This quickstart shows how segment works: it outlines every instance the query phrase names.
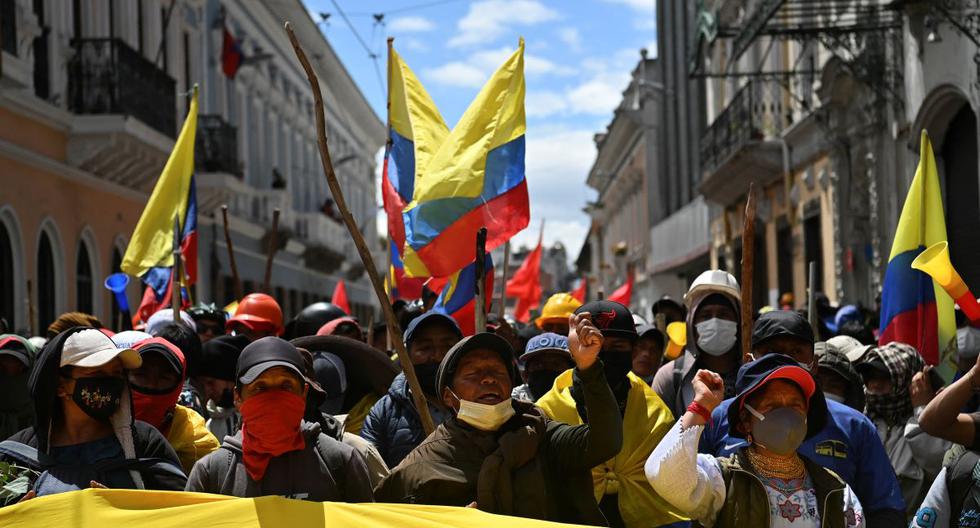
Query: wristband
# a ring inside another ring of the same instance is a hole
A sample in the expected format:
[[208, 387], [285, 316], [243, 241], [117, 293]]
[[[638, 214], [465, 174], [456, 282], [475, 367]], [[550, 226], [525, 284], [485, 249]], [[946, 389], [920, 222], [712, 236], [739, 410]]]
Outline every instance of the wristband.
[[708, 409], [696, 401], [692, 401], [690, 405], [687, 407], [687, 411], [689, 411], [703, 418], [708, 425], [710, 425], [713, 423], [711, 413]]

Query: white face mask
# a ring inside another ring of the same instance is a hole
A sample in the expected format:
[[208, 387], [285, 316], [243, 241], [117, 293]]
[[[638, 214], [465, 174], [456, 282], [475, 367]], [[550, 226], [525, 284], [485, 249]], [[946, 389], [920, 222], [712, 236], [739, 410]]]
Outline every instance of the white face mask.
[[718, 318], [712, 318], [695, 325], [698, 334], [697, 345], [699, 349], [712, 356], [720, 356], [730, 351], [736, 341], [737, 325], [734, 321], [730, 321]]
[[512, 417], [516, 414], [513, 408], [511, 397], [494, 405], [483, 404], [460, 399], [450, 388], [450, 391], [459, 402], [459, 409], [457, 413], [457, 418], [462, 421], [480, 430], [487, 431], [496, 431]]
[[845, 398], [841, 396], [831, 393], [824, 391], [825, 399], [837, 402], [838, 403], [845, 404]]

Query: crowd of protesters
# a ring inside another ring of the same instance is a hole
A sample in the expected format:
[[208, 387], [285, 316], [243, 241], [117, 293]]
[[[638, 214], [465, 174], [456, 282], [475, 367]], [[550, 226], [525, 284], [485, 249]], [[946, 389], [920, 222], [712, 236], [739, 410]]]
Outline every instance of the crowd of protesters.
[[[564, 292], [550, 297], [529, 325], [491, 316], [485, 331], [466, 337], [454, 319], [418, 303], [395, 302], [407, 353], [423, 395], [417, 400], [397, 360], [384, 325], [366, 328], [332, 303], [316, 302], [286, 322], [276, 298], [249, 293], [230, 314], [211, 304], [199, 304], [177, 314], [163, 309], [131, 329], [115, 333], [90, 314], [65, 313], [48, 327], [46, 337], [0, 334], [0, 457], [8, 479], [28, 476], [28, 491], [9, 502], [93, 487], [204, 492], [242, 497], [277, 496], [312, 501], [412, 503], [472, 507], [492, 513], [569, 523], [616, 526], [818, 527], [977, 526], [980, 511], [980, 330], [962, 322], [958, 332], [955, 372], [949, 385], [909, 344], [876, 342], [876, 313], [854, 306], [832, 307], [824, 297], [812, 319], [794, 307], [791, 294], [753, 316], [749, 350], [743, 350], [740, 286], [728, 272], [712, 270], [698, 276], [680, 302], [665, 296], [643, 315], [608, 299], [582, 303]], [[436, 429], [427, 435], [416, 401], [424, 401]], [[686, 344], [664, 329], [670, 324], [686, 325]]]

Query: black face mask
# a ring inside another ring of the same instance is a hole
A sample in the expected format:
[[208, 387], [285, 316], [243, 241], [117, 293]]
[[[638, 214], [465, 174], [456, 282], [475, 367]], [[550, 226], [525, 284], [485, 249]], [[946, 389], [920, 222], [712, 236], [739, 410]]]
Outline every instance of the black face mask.
[[560, 371], [544, 370], [538, 370], [528, 374], [527, 381], [528, 386], [532, 394], [538, 399], [553, 388], [554, 381], [561, 373]]
[[119, 407], [125, 383], [123, 379], [116, 377], [87, 377], [85, 378], [75, 378], [75, 386], [72, 395], [72, 399], [86, 414], [95, 419], [100, 420], [108, 419]]
[[605, 375], [608, 383], [610, 387], [614, 388], [628, 382], [627, 375], [632, 368], [632, 354], [628, 352], [618, 351], [616, 352], [600, 352], [599, 358], [603, 363]]
[[216, 403], [219, 407], [226, 408], [230, 408], [234, 407], [234, 395], [232, 389], [224, 389], [222, 392], [220, 397]]
[[414, 365], [414, 369], [423, 393], [433, 397], [437, 397], [436, 384], [436, 377], [439, 366], [439, 363], [427, 363], [419, 365]]

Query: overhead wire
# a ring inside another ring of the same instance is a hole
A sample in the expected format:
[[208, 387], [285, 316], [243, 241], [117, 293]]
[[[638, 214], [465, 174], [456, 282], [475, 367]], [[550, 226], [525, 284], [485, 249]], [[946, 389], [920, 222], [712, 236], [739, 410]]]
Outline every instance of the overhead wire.
[[378, 83], [381, 90], [382, 99], [387, 98], [387, 91], [378, 60], [379, 54], [371, 50], [371, 49], [352, 23], [347, 15], [340, 6], [337, 0], [330, 0], [340, 15], [370, 58], [372, 60]]

